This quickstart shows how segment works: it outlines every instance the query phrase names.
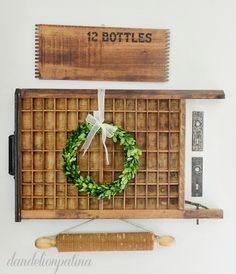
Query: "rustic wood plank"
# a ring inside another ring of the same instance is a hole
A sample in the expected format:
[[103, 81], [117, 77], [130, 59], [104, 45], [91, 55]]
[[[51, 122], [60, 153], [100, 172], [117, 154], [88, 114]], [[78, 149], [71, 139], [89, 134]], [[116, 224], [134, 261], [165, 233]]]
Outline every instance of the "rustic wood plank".
[[163, 82], [168, 80], [169, 37], [169, 30], [161, 29], [123, 28], [79, 26], [41, 25], [36, 25], [35, 47], [36, 47], [35, 59], [36, 63], [35, 76], [41, 79], [48, 79], [99, 80], [132, 81]]
[[184, 209], [185, 201], [185, 124], [186, 120], [185, 117], [186, 109], [185, 100], [183, 99], [181, 100], [180, 101], [180, 110], [181, 108], [180, 115], [180, 147], [179, 151], [180, 155], [180, 161], [179, 166], [180, 164], [179, 171], [180, 169], [179, 180], [179, 209]]
[[108, 210], [104, 211], [100, 210], [48, 210], [45, 213], [45, 210], [21, 210], [22, 218], [27, 219], [48, 219], [69, 218], [74, 219], [72, 218], [87, 219], [93, 218], [104, 219], [129, 218], [136, 219], [143, 218], [147, 219], [152, 218], [160, 218], [167, 219], [171, 218], [178, 219], [200, 219], [204, 218], [209, 219], [223, 219], [223, 209], [186, 209], [184, 210]]
[[[118, 90], [106, 89], [106, 98], [136, 98], [138, 94], [139, 99], [145, 98], [156, 99], [167, 99], [165, 98], [174, 99], [225, 99], [225, 94], [223, 90]], [[56, 96], [58, 98], [67, 96], [76, 98], [80, 97], [85, 98], [97, 98], [97, 89], [21, 89], [21, 96], [26, 98], [27, 97], [46, 97], [51, 98]]]

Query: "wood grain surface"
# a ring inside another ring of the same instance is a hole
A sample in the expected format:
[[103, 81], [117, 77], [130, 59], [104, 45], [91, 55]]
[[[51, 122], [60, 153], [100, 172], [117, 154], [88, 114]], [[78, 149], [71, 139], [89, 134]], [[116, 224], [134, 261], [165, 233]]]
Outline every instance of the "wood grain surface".
[[163, 82], [168, 80], [169, 36], [169, 31], [164, 29], [119, 28], [78, 26], [42, 25], [36, 25], [35, 52], [35, 59], [36, 63], [35, 76], [41, 79], [101, 80], [118, 81], [134, 81]]
[[[18, 112], [19, 120], [18, 124], [19, 160], [18, 167], [19, 171], [20, 199], [22, 218], [176, 218], [193, 218], [197, 216], [208, 218], [220, 218], [223, 212], [216, 210], [195, 211], [184, 208], [184, 180], [185, 120], [185, 101], [182, 96], [191, 96], [191, 92], [182, 91], [175, 93], [171, 91], [121, 90], [117, 91], [107, 90], [105, 102], [105, 119], [124, 128], [133, 135], [142, 151], [139, 168], [135, 179], [131, 181], [125, 191], [111, 198], [100, 201], [83, 193], [79, 193], [75, 187], [67, 182], [62, 169], [62, 152], [67, 139], [80, 123], [84, 122], [87, 115], [97, 109], [97, 90], [73, 90], [24, 89], [18, 90], [19, 106]], [[102, 183], [111, 183], [123, 169], [123, 155], [122, 146], [115, 144], [107, 138], [107, 145], [109, 152], [110, 166], [105, 165], [102, 159], [104, 157], [99, 134], [94, 139], [89, 150], [83, 157], [79, 150], [77, 159], [83, 176], [91, 175], [95, 181]], [[217, 98], [223, 97], [224, 93], [210, 91], [210, 96]], [[198, 92], [194, 91], [196, 97]]]

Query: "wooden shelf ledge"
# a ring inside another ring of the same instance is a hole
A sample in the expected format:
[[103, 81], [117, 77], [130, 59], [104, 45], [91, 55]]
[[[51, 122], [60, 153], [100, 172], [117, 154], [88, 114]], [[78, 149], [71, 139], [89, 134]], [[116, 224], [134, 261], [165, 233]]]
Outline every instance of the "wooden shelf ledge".
[[[136, 98], [138, 95], [139, 99], [143, 99], [142, 98], [146, 99], [147, 97], [151, 99], [168, 99], [166, 98], [173, 99], [225, 99], [225, 94], [223, 90], [130, 90], [126, 89], [122, 90], [116, 90], [106, 89], [106, 98], [117, 98], [121, 97], [124, 98], [127, 94], [127, 98]], [[20, 90], [23, 97], [32, 97], [36, 96], [39, 97], [55, 97], [56, 94], [58, 98], [67, 96], [71, 96], [76, 98], [77, 93], [81, 99], [81, 95], [82, 96], [93, 98], [97, 98], [97, 89], [23, 89]]]
[[184, 210], [80, 210], [82, 211], [76, 210], [22, 210], [21, 215], [22, 219], [58, 219], [56, 218], [87, 219], [93, 218], [100, 219], [114, 219], [118, 218], [142, 219], [156, 218], [169, 219], [209, 219], [223, 219], [223, 209], [186, 209]]

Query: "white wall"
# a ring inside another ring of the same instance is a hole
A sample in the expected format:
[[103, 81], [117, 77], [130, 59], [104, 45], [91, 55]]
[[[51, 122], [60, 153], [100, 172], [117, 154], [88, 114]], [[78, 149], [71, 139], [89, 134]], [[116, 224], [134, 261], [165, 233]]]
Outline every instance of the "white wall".
[[[80, 253], [79, 258], [92, 258], [92, 266], [85, 268], [65, 267], [59, 269], [58, 273], [138, 273], [186, 274], [209, 273], [219, 274], [223, 273], [232, 274], [236, 273], [236, 218], [235, 214], [236, 178], [235, 174], [236, 166], [236, 88], [235, 72], [236, 58], [236, 2], [232, 0], [178, 0], [143, 0], [99, 0], [49, 0], [0, 0], [0, 123], [1, 127], [0, 142], [0, 179], [0, 206], [1, 210], [0, 241], [0, 273], [53, 273], [54, 268], [46, 267], [7, 267], [6, 262], [16, 251], [16, 256], [30, 259], [35, 251], [37, 256], [41, 255], [32, 245], [38, 236], [54, 234], [80, 222], [79, 220], [30, 221], [14, 222], [14, 180], [7, 174], [8, 166], [7, 137], [13, 132], [14, 106], [14, 91], [16, 87], [87, 88], [97, 88], [102, 86], [106, 88], [189, 89], [224, 89], [226, 93], [226, 100], [193, 100], [187, 102], [186, 184], [186, 197], [190, 199], [191, 157], [195, 154], [191, 153], [191, 110], [203, 110], [205, 114], [205, 122], [204, 157], [204, 198], [194, 200], [207, 204], [210, 207], [224, 208], [224, 220], [202, 220], [197, 227], [194, 220], [137, 220], [137, 222], [158, 233], [175, 235], [177, 242], [172, 248], [160, 248], [152, 252], [104, 253]], [[46, 81], [34, 79], [34, 23], [70, 24], [79, 25], [96, 25], [165, 28], [171, 28], [170, 75], [170, 81], [166, 83], [133, 83], [73, 81]], [[131, 228], [117, 220], [101, 220], [87, 226], [88, 231], [103, 231], [126, 230]], [[59, 254], [53, 249], [46, 253], [45, 258], [71, 258], [71, 254]]]

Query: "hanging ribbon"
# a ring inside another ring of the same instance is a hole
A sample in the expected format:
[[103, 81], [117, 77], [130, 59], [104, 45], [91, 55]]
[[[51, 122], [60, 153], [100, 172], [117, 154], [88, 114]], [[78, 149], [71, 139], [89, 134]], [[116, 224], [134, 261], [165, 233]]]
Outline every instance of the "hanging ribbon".
[[106, 137], [111, 138], [113, 137], [117, 127], [106, 123], [104, 123], [104, 110], [105, 94], [105, 90], [103, 89], [99, 89], [98, 92], [98, 111], [94, 111], [92, 116], [90, 113], [86, 118], [87, 122], [93, 125], [93, 126], [88, 135], [81, 149], [84, 150], [83, 155], [85, 154], [89, 147], [92, 141], [92, 140], [100, 128], [102, 129], [102, 142], [105, 150], [106, 160], [107, 165], [109, 165], [108, 152], [108, 150], [105, 141], [106, 143]]

